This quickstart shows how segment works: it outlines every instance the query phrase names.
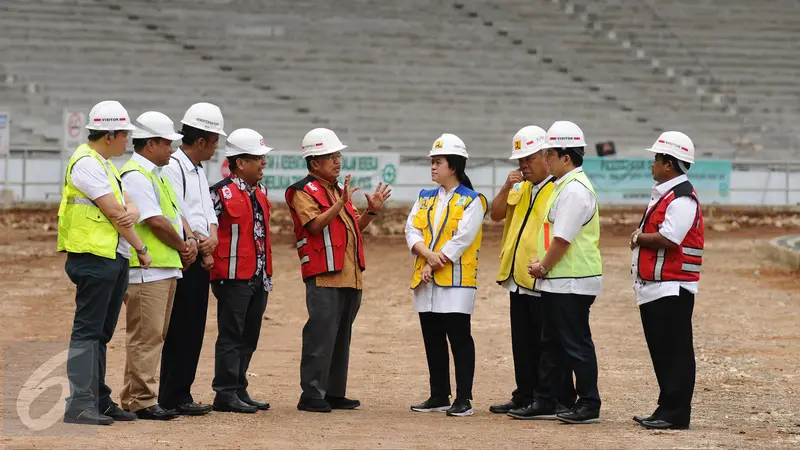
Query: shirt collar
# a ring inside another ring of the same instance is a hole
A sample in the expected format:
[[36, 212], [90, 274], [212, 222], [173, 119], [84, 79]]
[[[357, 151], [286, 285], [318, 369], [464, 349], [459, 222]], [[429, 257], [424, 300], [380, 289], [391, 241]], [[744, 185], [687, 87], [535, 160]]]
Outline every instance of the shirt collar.
[[138, 153], [134, 153], [131, 159], [139, 164], [145, 170], [152, 173], [159, 175], [160, 173], [160, 168], [146, 158], [142, 156]]
[[237, 187], [241, 190], [252, 194], [255, 190], [257, 185], [251, 186], [246, 183], [239, 177], [235, 173], [231, 173], [229, 177]]
[[316, 179], [318, 181], [319, 181], [322, 186], [326, 187], [330, 187], [334, 188], [338, 186], [338, 180], [332, 181], [332, 182], [325, 179], [324, 179], [315, 173], [309, 171], [309, 175]]
[[193, 161], [188, 157], [180, 145], [174, 153], [179, 161], [182, 163], [187, 170], [194, 170], [198, 168], [203, 169], [202, 163], [195, 165]]
[[555, 185], [559, 185], [569, 176], [575, 173], [582, 172], [583, 170], [582, 165], [581, 167], [577, 167], [568, 172], [564, 175], [556, 180], [555, 181]]
[[452, 188], [451, 190], [447, 191], [444, 187], [440, 185], [439, 190], [439, 194], [447, 196], [452, 194], [460, 185], [460, 184]]
[[551, 180], [553, 179], [553, 176], [552, 175], [548, 175], [543, 181], [539, 183], [534, 186], [536, 190], [540, 190], [541, 188]]
[[656, 183], [653, 187], [653, 195], [655, 198], [659, 198], [671, 190], [678, 185], [688, 180], [687, 174], [684, 174], [666, 182], [660, 184]]

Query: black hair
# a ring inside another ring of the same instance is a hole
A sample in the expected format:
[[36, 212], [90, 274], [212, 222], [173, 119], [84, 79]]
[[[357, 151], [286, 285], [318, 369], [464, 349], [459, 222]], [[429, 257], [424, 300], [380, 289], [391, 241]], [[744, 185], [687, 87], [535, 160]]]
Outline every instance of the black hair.
[[88, 140], [91, 142], [96, 142], [104, 137], [110, 133], [108, 131], [98, 130], [89, 130]]
[[466, 162], [466, 158], [456, 155], [444, 155], [449, 167], [455, 170], [455, 174], [459, 182], [471, 190], [474, 190], [471, 181], [465, 172]]
[[685, 162], [680, 161], [675, 157], [670, 155], [664, 154], [656, 154], [661, 157], [662, 163], [671, 162], [672, 166], [679, 175], [685, 174], [684, 167], [688, 171], [692, 164]]
[[212, 132], [203, 130], [184, 124], [181, 131], [182, 136], [182, 144], [187, 146], [192, 145], [200, 139], [204, 139], [207, 141], [211, 140], [212, 135], [217, 134]]
[[568, 155], [575, 167], [581, 167], [583, 163], [584, 147], [569, 147], [562, 149], [557, 149], [558, 158]]
[[133, 139], [133, 143], [134, 151], [138, 153], [142, 151], [147, 144], [151, 138], [135, 138], [137, 139]]
[[239, 159], [243, 159], [241, 155], [232, 155], [234, 156], [227, 157], [228, 165], [229, 170], [234, 173], [235, 173], [235, 169], [237, 168], [237, 162]]
[[316, 158], [312, 156], [306, 158], [306, 162], [307, 168], [309, 172], [312, 170], [311, 162], [315, 160]]

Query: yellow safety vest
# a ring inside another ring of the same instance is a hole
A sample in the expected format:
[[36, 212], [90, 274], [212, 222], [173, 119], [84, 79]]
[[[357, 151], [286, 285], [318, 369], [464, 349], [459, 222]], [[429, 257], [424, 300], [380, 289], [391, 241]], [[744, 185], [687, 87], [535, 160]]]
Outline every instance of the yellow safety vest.
[[[446, 208], [438, 229], [433, 231], [433, 224], [438, 196], [438, 188], [421, 191], [419, 197], [419, 209], [413, 220], [413, 226], [422, 231], [426, 246], [434, 252], [439, 252], [446, 243], [451, 240], [457, 230], [458, 224], [463, 217], [465, 209], [477, 198], [481, 200], [484, 216], [487, 209], [486, 197], [459, 184]], [[436, 285], [446, 287], [461, 287], [476, 288], [477, 282], [478, 257], [482, 239], [482, 227], [471, 244], [457, 261], [452, 261], [442, 268], [433, 272], [433, 280]], [[427, 261], [421, 256], [417, 256], [411, 286], [412, 290], [421, 284], [421, 273]]]
[[551, 177], [533, 196], [533, 183], [526, 181], [515, 184], [509, 193], [507, 201], [508, 205], [503, 233], [502, 247], [500, 257], [500, 267], [497, 279], [498, 284], [502, 284], [510, 278], [519, 286], [533, 291], [535, 279], [528, 274], [527, 266], [534, 258], [538, 258], [538, 236], [550, 197], [554, 190], [554, 181]]
[[[182, 223], [180, 217], [180, 212], [176, 195], [170, 182], [146, 170], [136, 161], [132, 159], [124, 164], [121, 171], [122, 176], [133, 171], [139, 172], [149, 180], [153, 186], [157, 187], [162, 215], [170, 222], [177, 233], [181, 234]], [[170, 268], [181, 268], [183, 265], [178, 251], [161, 241], [153, 232], [150, 226], [142, 222], [135, 225], [136, 232], [146, 246], [152, 259], [151, 267]], [[133, 258], [130, 262], [130, 267], [139, 267], [138, 258]]]
[[[602, 275], [602, 262], [598, 245], [600, 236], [600, 223], [598, 206], [596, 201], [595, 212], [589, 221], [583, 225], [577, 235], [570, 244], [567, 252], [557, 264], [551, 268], [545, 278], [549, 279], [568, 278], [584, 278]], [[544, 219], [539, 235], [538, 252], [540, 261], [542, 261], [552, 242], [552, 219], [550, 215], [551, 208], [565, 186], [572, 182], [577, 182], [582, 184], [596, 196], [593, 186], [583, 171], [579, 171], [570, 175], [556, 187], [548, 202]], [[560, 205], [561, 209], [569, 205]]]
[[115, 198], [121, 204], [123, 203], [120, 176], [113, 163], [106, 164], [106, 160], [85, 143], [76, 149], [69, 161], [66, 170], [64, 187], [58, 213], [58, 231], [57, 248], [59, 252], [82, 253], [88, 253], [115, 260], [119, 236], [118, 231], [97, 205], [72, 184], [71, 176], [72, 168], [77, 161], [85, 157], [91, 157], [98, 161], [105, 170]]

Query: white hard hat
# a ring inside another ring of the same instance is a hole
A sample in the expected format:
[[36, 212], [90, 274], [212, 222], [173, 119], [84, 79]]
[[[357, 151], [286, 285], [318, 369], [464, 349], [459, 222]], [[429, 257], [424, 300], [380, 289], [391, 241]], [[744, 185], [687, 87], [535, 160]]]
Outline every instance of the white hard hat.
[[691, 164], [695, 162], [695, 147], [691, 139], [684, 133], [676, 131], [668, 131], [661, 134], [651, 148], [645, 149], [651, 152], [665, 154], [672, 156], [681, 161]]
[[131, 124], [130, 117], [126, 109], [117, 101], [110, 100], [108, 101], [103, 101], [95, 105], [90, 111], [86, 128], [90, 130], [111, 131], [125, 130], [132, 131], [137, 128]]
[[461, 156], [467, 159], [469, 158], [465, 144], [460, 138], [453, 134], [445, 133], [438, 138], [434, 143], [428, 156], [429, 157], [444, 155], [454, 155]]
[[302, 140], [302, 157], [305, 158], [330, 154], [340, 151], [347, 148], [332, 130], [325, 128], [315, 128], [307, 133]]
[[520, 159], [533, 154], [545, 148], [546, 144], [546, 131], [538, 126], [526, 126], [519, 130], [513, 138], [512, 143], [512, 154], [509, 159]]
[[223, 129], [224, 125], [223, 117], [219, 107], [209, 103], [201, 102], [193, 105], [188, 108], [181, 122], [182, 123], [192, 127], [210, 132], [216, 133], [222, 136], [227, 136]]
[[184, 135], [175, 132], [173, 122], [169, 117], [162, 113], [154, 111], [148, 111], [136, 118], [137, 128], [132, 134], [133, 139], [153, 138], [154, 137], [163, 138], [172, 141], [180, 140]]
[[547, 131], [545, 148], [559, 148], [586, 147], [583, 131], [575, 123], [568, 121], [555, 121]]
[[263, 136], [254, 130], [247, 128], [241, 128], [233, 131], [226, 139], [225, 152], [225, 158], [238, 155], [244, 155], [262, 156], [274, 149], [264, 145], [264, 141]]

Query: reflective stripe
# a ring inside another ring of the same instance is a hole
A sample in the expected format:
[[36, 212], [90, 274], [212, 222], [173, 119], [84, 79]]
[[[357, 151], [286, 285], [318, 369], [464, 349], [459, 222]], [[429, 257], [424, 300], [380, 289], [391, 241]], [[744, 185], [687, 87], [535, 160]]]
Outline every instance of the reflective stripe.
[[307, 255], [306, 255], [301, 258], [301, 265], [304, 264], [308, 263], [310, 260], [309, 256]]
[[302, 240], [296, 242], [296, 248], [299, 249], [305, 245], [307, 244], [307, 238], [303, 238]]
[[462, 282], [462, 271], [461, 258], [457, 259], [459, 260], [453, 262], [452, 275], [452, 286], [457, 287], [461, 286]]
[[683, 252], [685, 255], [697, 257], [702, 257], [703, 255], [703, 249], [694, 248], [690, 247], [683, 247]]
[[657, 253], [657, 257], [654, 270], [654, 281], [662, 281], [662, 272], [665, 260], [666, 249], [659, 249]]
[[329, 226], [326, 226], [323, 230], [323, 234], [325, 247], [327, 268], [329, 272], [335, 270], [333, 246], [331, 238]]
[[236, 271], [238, 251], [239, 225], [237, 224], [231, 224], [231, 236], [229, 254], [228, 279], [236, 279]]
[[682, 266], [682, 270], [686, 272], [689, 272], [700, 273], [701, 269], [701, 265], [699, 264], [683, 263]]
[[68, 197], [67, 200], [67, 204], [75, 204], [91, 206], [96, 206], [94, 202], [89, 199], [85, 197]]

